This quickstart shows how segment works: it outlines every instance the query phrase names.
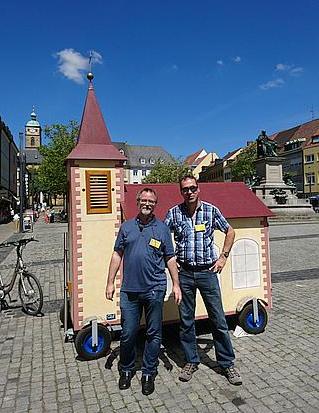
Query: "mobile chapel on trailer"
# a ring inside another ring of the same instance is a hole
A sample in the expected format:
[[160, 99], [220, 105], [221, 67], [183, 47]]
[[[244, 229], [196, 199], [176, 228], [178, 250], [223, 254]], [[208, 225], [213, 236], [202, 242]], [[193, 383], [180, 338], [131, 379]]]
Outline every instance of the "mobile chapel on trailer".
[[[123, 165], [126, 158], [113, 146], [95, 95], [92, 82], [93, 74], [88, 74], [89, 86], [81, 123], [77, 145], [69, 155], [67, 161], [69, 188], [69, 206], [68, 210], [69, 222], [67, 248], [69, 253], [65, 261], [65, 302], [63, 316], [66, 339], [75, 336], [75, 344], [78, 354], [85, 359], [94, 359], [106, 354], [110, 347], [112, 329], [120, 327], [119, 293], [121, 284], [121, 270], [117, 276], [115, 297], [113, 301], [105, 300], [105, 287], [108, 268], [116, 236], [122, 221], [136, 216], [136, 194], [142, 185], [125, 185]], [[240, 325], [247, 331], [255, 334], [263, 331], [267, 322], [267, 311], [271, 306], [271, 281], [269, 255], [268, 217], [273, 215], [260, 200], [242, 183], [204, 183], [200, 185], [202, 199], [217, 206], [229, 221], [236, 231], [235, 243], [220, 279], [224, 307], [226, 314], [237, 314]], [[157, 191], [159, 198], [159, 203], [155, 211], [158, 218], [164, 218], [166, 211], [174, 205], [181, 202], [178, 185], [173, 184], [148, 185]], [[170, 293], [169, 283], [164, 306], [164, 322], [178, 321], [178, 310]], [[197, 297], [196, 318], [206, 318], [206, 312], [201, 297]], [[215, 236], [215, 249], [221, 250], [223, 242], [223, 234], [216, 231]]]

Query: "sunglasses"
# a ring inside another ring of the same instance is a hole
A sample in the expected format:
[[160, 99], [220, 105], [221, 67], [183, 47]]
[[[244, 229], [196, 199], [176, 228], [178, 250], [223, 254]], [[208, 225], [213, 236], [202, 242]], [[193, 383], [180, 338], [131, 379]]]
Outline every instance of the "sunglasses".
[[191, 187], [187, 187], [181, 188], [181, 192], [184, 194], [186, 194], [190, 191], [191, 193], [195, 193], [198, 189], [198, 186], [189, 186]]

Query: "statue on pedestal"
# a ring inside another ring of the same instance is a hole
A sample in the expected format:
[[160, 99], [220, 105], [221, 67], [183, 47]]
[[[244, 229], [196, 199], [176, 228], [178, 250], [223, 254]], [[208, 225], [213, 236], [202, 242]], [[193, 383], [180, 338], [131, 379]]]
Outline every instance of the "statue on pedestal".
[[261, 133], [258, 137], [256, 141], [257, 143], [257, 158], [272, 157], [277, 157], [276, 148], [277, 148], [277, 144], [276, 142], [272, 140], [267, 136], [265, 131], [261, 131]]

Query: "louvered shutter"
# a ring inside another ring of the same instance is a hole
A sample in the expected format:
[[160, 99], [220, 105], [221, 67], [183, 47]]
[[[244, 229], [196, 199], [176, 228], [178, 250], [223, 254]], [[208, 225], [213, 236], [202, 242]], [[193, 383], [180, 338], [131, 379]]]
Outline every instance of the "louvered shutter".
[[91, 214], [112, 213], [111, 183], [111, 175], [110, 171], [86, 171], [86, 182], [87, 204], [87, 213]]

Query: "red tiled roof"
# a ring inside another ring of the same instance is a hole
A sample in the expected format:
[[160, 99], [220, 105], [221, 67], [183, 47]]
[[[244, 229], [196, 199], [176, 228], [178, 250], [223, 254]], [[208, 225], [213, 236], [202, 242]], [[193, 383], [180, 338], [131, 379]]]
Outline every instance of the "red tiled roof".
[[242, 148], [237, 148], [239, 149], [236, 149], [232, 151], [227, 153], [223, 158], [224, 161], [228, 160], [228, 159], [241, 149]]
[[[228, 183], [220, 182], [215, 182], [211, 183], [200, 183], [200, 195], [202, 200], [212, 203], [220, 209], [226, 218], [241, 218], [264, 217], [274, 216], [273, 214], [255, 194], [242, 182], [232, 182]], [[180, 193], [178, 184], [148, 184], [144, 185], [132, 184], [127, 184], [125, 187], [125, 193], [123, 207], [125, 219], [129, 219], [134, 218], [137, 214], [136, 197], [136, 193], [145, 186], [154, 189], [158, 195], [158, 204], [156, 208], [155, 213], [158, 218], [163, 219], [167, 213], [168, 209], [175, 205], [184, 202]]]
[[198, 165], [205, 159], [207, 155], [205, 155], [201, 157], [196, 159], [193, 163], [193, 165]]
[[[286, 130], [280, 131], [270, 136], [270, 138], [277, 142], [279, 147], [283, 147], [286, 142], [303, 138], [305, 138], [307, 143], [312, 136], [319, 135], [319, 119], [313, 120]], [[304, 142], [303, 146], [306, 144]]]
[[200, 150], [190, 155], [185, 158], [184, 163], [185, 163], [190, 166], [192, 166], [194, 163], [196, 159], [200, 154], [203, 150], [204, 149], [200, 149]]
[[90, 83], [81, 122], [78, 140], [77, 144], [67, 158], [68, 159], [101, 159], [122, 160], [126, 159], [112, 143], [99, 106], [94, 91], [92, 83]]

